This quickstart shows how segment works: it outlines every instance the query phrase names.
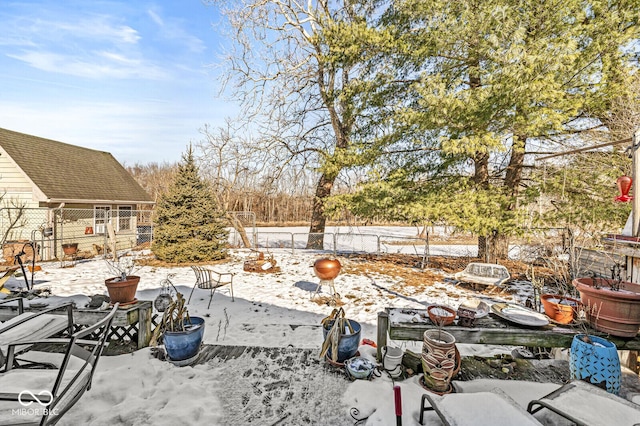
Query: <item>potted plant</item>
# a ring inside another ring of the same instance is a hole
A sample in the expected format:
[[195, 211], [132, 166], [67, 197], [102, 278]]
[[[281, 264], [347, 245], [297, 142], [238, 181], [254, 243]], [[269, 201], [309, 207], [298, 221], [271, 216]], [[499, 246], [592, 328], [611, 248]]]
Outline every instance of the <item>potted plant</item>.
[[161, 338], [167, 355], [170, 361], [174, 361], [181, 362], [181, 366], [189, 363], [198, 355], [204, 335], [205, 324], [203, 318], [189, 315], [188, 311], [185, 305], [185, 300], [182, 294], [177, 291], [176, 300], [172, 301], [164, 311], [162, 319], [154, 331], [151, 340], [151, 345], [156, 346]]
[[334, 309], [330, 315], [322, 320], [324, 342], [320, 354], [321, 358], [326, 356], [329, 361], [335, 364], [342, 364], [346, 360], [356, 355], [360, 341], [361, 325], [356, 321], [346, 319], [343, 308]]
[[[540, 295], [540, 301], [546, 315], [555, 322], [562, 324], [570, 324], [577, 316], [577, 311], [581, 302], [574, 298], [571, 293], [574, 288], [570, 285], [571, 281], [568, 269], [566, 263], [547, 262], [547, 266], [554, 271], [549, 277], [552, 281], [553, 290], [549, 292]], [[532, 265], [530, 280], [534, 288], [541, 292], [541, 290], [544, 286], [544, 281], [536, 277], [534, 268]]]
[[124, 256], [114, 260], [107, 260], [107, 264], [110, 271], [116, 276], [105, 280], [111, 303], [120, 303], [120, 305], [129, 304], [136, 302], [135, 296], [140, 277], [132, 274], [136, 266], [132, 256]]
[[620, 337], [636, 337], [640, 328], [640, 284], [623, 281], [620, 274], [620, 265], [616, 264], [612, 269], [612, 279], [599, 277], [594, 274], [590, 277], [575, 278], [573, 284], [580, 294], [582, 304], [590, 309], [585, 310], [588, 322], [594, 329]]
[[78, 247], [78, 243], [76, 242], [72, 242], [74, 243], [66, 243], [62, 244], [62, 246], [63, 252], [65, 256], [74, 256], [77, 252]]
[[562, 324], [568, 324], [572, 322], [576, 316], [576, 311], [580, 305], [580, 301], [571, 297], [569, 297], [563, 294], [552, 294], [545, 294], [541, 295], [541, 301], [546, 315], [555, 322]]

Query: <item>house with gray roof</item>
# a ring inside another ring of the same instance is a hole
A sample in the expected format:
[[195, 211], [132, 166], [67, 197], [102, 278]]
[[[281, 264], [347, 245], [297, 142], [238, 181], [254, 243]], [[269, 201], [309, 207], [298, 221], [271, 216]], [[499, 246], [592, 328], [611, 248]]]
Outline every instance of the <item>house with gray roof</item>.
[[[144, 209], [149, 210], [154, 203], [151, 197], [136, 181], [132, 176], [110, 153], [86, 148], [0, 128], [0, 194], [2, 198], [0, 221], [3, 243], [9, 240], [22, 241], [45, 237], [54, 240], [56, 244], [49, 244], [54, 252], [58, 252], [55, 246], [70, 240], [77, 240], [82, 237], [82, 242], [88, 245], [95, 244], [86, 239], [98, 236], [97, 242], [105, 239], [111, 223], [114, 232], [120, 235], [135, 234], [138, 226], [136, 212]], [[23, 219], [14, 221], [19, 213]], [[42, 236], [33, 230], [39, 230]], [[7, 226], [14, 226], [8, 231]]]

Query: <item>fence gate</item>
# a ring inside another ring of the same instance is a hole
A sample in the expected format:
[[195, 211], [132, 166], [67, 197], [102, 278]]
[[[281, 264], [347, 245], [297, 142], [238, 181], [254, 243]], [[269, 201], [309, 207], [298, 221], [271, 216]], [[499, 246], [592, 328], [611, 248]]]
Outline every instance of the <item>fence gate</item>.
[[[244, 227], [247, 237], [251, 243], [253, 248], [257, 248], [257, 240], [256, 217], [255, 212], [245, 211], [230, 212], [235, 221], [236, 221]], [[232, 226], [230, 231], [229, 240], [232, 247], [243, 247], [242, 237], [236, 228]]]

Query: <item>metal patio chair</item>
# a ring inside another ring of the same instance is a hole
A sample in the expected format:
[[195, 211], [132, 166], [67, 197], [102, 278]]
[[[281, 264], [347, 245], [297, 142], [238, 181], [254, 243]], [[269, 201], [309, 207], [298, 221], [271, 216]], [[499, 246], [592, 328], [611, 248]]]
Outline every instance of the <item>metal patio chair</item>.
[[[67, 411], [79, 400], [83, 393], [91, 388], [92, 380], [98, 361], [107, 342], [112, 322], [118, 308], [118, 303], [99, 322], [74, 333], [68, 338], [52, 338], [35, 340], [8, 345], [7, 370], [0, 375], [0, 424], [39, 425], [52, 425], [58, 422]], [[13, 368], [16, 347], [26, 343], [30, 345], [43, 344], [38, 350], [42, 352], [56, 349], [47, 349], [61, 346], [64, 347], [63, 357], [57, 369], [27, 368]], [[93, 335], [97, 340], [82, 340]]]
[[[528, 425], [535, 426], [543, 426], [539, 421], [499, 388], [495, 388], [488, 392], [462, 393], [452, 393], [441, 396], [434, 394], [423, 394], [421, 401], [419, 424], [423, 424], [425, 411], [434, 410], [445, 426], [465, 426], [477, 424], [481, 418], [482, 424], [497, 426], [524, 426]], [[465, 411], [464, 406], [477, 407], [473, 410]], [[430, 407], [426, 406], [425, 401], [429, 401]]]
[[528, 404], [527, 411], [533, 414], [545, 408], [580, 426], [629, 426], [640, 425], [640, 406], [608, 392], [596, 386], [581, 380], [574, 380], [545, 396]]
[[219, 272], [207, 267], [201, 266], [191, 266], [196, 276], [196, 281], [187, 302], [188, 304], [196, 287], [202, 289], [208, 289], [211, 291], [208, 309], [210, 308], [212, 298], [216, 290], [217, 289], [229, 284], [232, 301], [234, 301], [233, 290], [233, 280], [234, 274], [229, 272], [223, 273]]
[[[0, 301], [1, 304], [17, 303], [17, 315], [9, 320], [0, 324], [0, 366], [9, 369], [13, 366], [5, 365], [9, 345], [19, 342], [25, 342], [14, 348], [17, 353], [28, 350], [29, 346], [28, 341], [52, 337], [66, 329], [69, 336], [73, 333], [73, 302], [68, 302], [47, 308], [40, 311], [24, 312], [23, 298], [18, 298], [14, 299], [7, 299]], [[54, 313], [55, 311], [66, 309], [66, 314]]]

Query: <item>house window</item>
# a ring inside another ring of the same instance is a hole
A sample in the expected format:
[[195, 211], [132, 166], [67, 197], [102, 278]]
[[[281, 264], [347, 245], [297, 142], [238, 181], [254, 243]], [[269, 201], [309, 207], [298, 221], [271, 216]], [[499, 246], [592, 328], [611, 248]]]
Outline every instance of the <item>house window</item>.
[[110, 215], [111, 207], [109, 206], [94, 206], [94, 232], [97, 234], [102, 234], [106, 233], [106, 225], [110, 219]]
[[132, 206], [118, 206], [118, 231], [128, 231], [132, 230]]

